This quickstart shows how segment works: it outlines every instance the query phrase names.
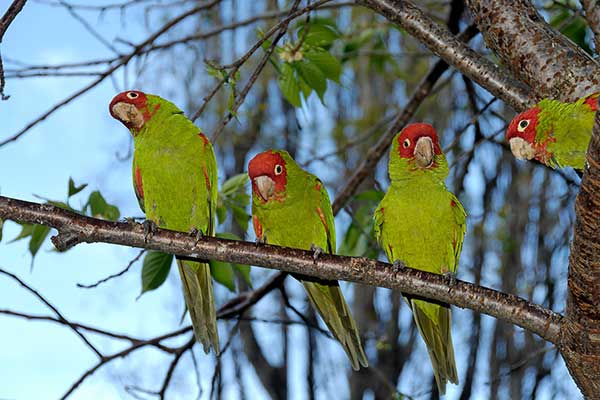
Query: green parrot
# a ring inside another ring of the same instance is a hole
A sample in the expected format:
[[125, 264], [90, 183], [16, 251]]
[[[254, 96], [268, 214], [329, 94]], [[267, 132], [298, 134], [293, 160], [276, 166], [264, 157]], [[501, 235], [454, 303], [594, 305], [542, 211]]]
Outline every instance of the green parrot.
[[[254, 230], [259, 241], [282, 246], [303, 249], [319, 249], [328, 253], [334, 253], [336, 249], [336, 240], [334, 218], [328, 194], [322, 182], [315, 176], [301, 169], [289, 154], [285, 151], [268, 150], [257, 155], [249, 162], [248, 171], [252, 186], [252, 209]], [[361, 343], [357, 327], [337, 281], [321, 281], [317, 282], [306, 277], [297, 277], [302, 283], [312, 303], [335, 338], [339, 341], [350, 360], [354, 370], [358, 370], [360, 365], [367, 368], [368, 362]]]
[[538, 104], [514, 117], [506, 132], [506, 138], [510, 145], [511, 151], [516, 158], [530, 160], [534, 158], [547, 166], [554, 168], [571, 167], [581, 170], [584, 166], [587, 149], [591, 137], [595, 114], [597, 110], [597, 103], [600, 93], [593, 93], [573, 103], [563, 103], [556, 100], [548, 99], [541, 100]]
[[[134, 139], [133, 174], [133, 187], [141, 208], [147, 219], [162, 228], [185, 232], [197, 230], [203, 234], [215, 236], [215, 214], [218, 190], [217, 165], [212, 145], [205, 135], [172, 103], [158, 96], [136, 91], [126, 91], [115, 96], [109, 105], [110, 114], [129, 129]], [[186, 305], [191, 317], [196, 339], [202, 344], [207, 354], [211, 347], [219, 355], [219, 343], [210, 267], [208, 263], [203, 263], [177, 260]]]
[[[412, 268], [438, 274], [455, 274], [466, 229], [466, 214], [460, 202], [446, 187], [444, 182], [449, 172], [448, 164], [440, 147], [435, 129], [430, 124], [414, 123], [404, 128], [393, 140], [389, 160], [390, 187], [374, 213], [374, 229], [377, 240], [391, 262], [397, 267], [399, 260]], [[445, 393], [447, 381], [457, 384], [458, 380], [451, 334], [451, 311], [449, 305], [405, 296], [412, 311], [417, 327], [427, 347], [440, 395]]]

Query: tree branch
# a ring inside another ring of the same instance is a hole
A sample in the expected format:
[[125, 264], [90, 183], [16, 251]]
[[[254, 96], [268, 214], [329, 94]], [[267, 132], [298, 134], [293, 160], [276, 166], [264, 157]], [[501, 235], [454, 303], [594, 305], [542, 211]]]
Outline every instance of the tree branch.
[[[394, 274], [390, 264], [370, 259], [324, 254], [314, 261], [313, 252], [270, 245], [258, 245], [254, 243], [206, 237], [199, 241], [190, 234], [159, 229], [149, 238], [141, 224], [126, 222], [111, 222], [84, 216], [46, 204], [33, 203], [0, 196], [0, 218], [25, 223], [43, 224], [57, 229], [60, 233], [51, 240], [60, 251], [68, 249], [63, 240], [65, 234], [70, 238], [77, 236], [78, 242], [103, 242], [150, 249], [196, 259], [213, 259], [221, 261], [262, 266], [287, 272], [313, 276], [327, 280], [343, 280], [400, 290], [404, 293], [452, 304], [496, 317], [526, 329], [553, 343], [558, 343], [562, 316], [540, 306], [532, 304], [519, 297], [461, 281], [449, 286], [444, 276], [406, 268]], [[74, 240], [69, 240], [67, 245], [75, 245]]]
[[589, 26], [592, 31], [594, 35], [594, 39], [596, 54], [600, 54], [600, 2], [597, 0], [579, 0], [585, 11], [585, 16]]
[[448, 29], [436, 23], [411, 2], [407, 0], [356, 0], [356, 2], [369, 8], [380, 14], [393, 23], [397, 24], [425, 45], [435, 54], [469, 78], [483, 87], [496, 97], [500, 98], [518, 111], [522, 110], [535, 103], [535, 99], [530, 94], [531, 90], [520, 82], [513, 79], [503, 70], [473, 50], [467, 45], [452, 35]]
[[[3, 37], [12, 21], [16, 18], [17, 14], [21, 11], [25, 4], [27, 0], [14, 0], [0, 20], [0, 43], [2, 43]], [[0, 100], [7, 100], [11, 96], [4, 95], [5, 79], [2, 60], [2, 58], [0, 54]]]
[[589, 146], [580, 190], [576, 199], [575, 210], [576, 217], [573, 240], [571, 246], [569, 263], [567, 308], [563, 326], [561, 328], [561, 351], [571, 374], [586, 397], [597, 398], [600, 391], [600, 338], [600, 237], [599, 233], [600, 229], [600, 113], [597, 113], [592, 136]]
[[529, 0], [467, 0], [466, 2], [471, 11], [488, 47], [494, 51], [517, 78], [530, 86], [535, 94], [540, 97], [551, 97], [566, 101], [572, 101], [600, 88], [598, 80], [600, 73], [600, 65], [584, 51], [545, 22]]

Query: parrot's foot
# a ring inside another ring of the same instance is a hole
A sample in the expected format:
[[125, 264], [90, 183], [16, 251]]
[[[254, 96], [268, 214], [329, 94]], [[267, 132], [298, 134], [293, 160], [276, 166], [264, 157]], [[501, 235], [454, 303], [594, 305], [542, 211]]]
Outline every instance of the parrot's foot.
[[146, 218], [142, 224], [144, 232], [144, 241], [147, 242], [149, 238], [153, 236], [153, 235], [157, 230], [158, 226], [157, 225], [154, 221], [148, 220]]
[[457, 274], [454, 272], [448, 271], [443, 273], [444, 278], [446, 279], [450, 288], [451, 288], [456, 285], [457, 281]]
[[324, 251], [323, 249], [319, 247], [314, 244], [311, 244], [310, 250], [313, 251], [313, 260], [316, 264], [316, 262], [318, 258]]
[[136, 221], [134, 217], [125, 217], [123, 221], [128, 224], [132, 224], [136, 223]]
[[394, 273], [398, 273], [401, 270], [405, 268], [405, 265], [399, 260], [395, 260], [392, 265], [393, 271]]
[[194, 227], [190, 229], [189, 234], [196, 239], [195, 245], [196, 245], [203, 239], [204, 235], [204, 233], [200, 230]]
[[263, 245], [267, 243], [266, 238], [264, 237], [257, 237], [255, 240], [255, 242], [256, 246], [261, 245]]

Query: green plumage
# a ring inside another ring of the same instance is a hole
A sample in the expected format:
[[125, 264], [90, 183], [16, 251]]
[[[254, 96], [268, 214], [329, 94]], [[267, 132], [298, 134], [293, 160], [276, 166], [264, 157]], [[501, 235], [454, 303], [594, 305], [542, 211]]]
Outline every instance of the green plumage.
[[583, 169], [587, 150], [591, 137], [594, 120], [595, 112], [585, 101], [589, 98], [585, 97], [573, 103], [563, 103], [555, 100], [545, 99], [539, 102], [537, 106], [540, 110], [539, 121], [536, 130], [535, 142], [539, 144], [547, 142], [547, 150], [551, 155], [548, 163], [552, 168], [570, 166], [577, 169]]
[[[449, 272], [456, 272], [466, 227], [466, 213], [458, 200], [446, 187], [444, 181], [448, 173], [448, 165], [443, 154], [436, 155], [434, 159], [435, 167], [423, 169], [417, 168], [411, 160], [399, 156], [399, 133], [394, 140], [390, 154], [389, 169], [391, 184], [385, 196], [375, 211], [374, 220], [375, 235], [390, 262], [401, 260], [409, 267], [438, 274]], [[445, 393], [446, 382], [458, 383], [458, 381], [451, 335], [451, 311], [449, 305], [420, 300], [408, 297], [407, 300], [411, 308], [419, 331], [428, 349], [435, 377], [440, 393]]]
[[[139, 131], [132, 130], [135, 149], [133, 163], [134, 187], [147, 218], [163, 228], [185, 232], [196, 229], [207, 235], [215, 236], [215, 224], [214, 220], [217, 200], [217, 167], [214, 152], [211, 144], [195, 125], [172, 103], [154, 95], [146, 95], [147, 99], [146, 109], [152, 114]], [[177, 260], [182, 283], [185, 301], [193, 323], [196, 339], [203, 344], [205, 352], [209, 352], [211, 345], [218, 355], [219, 344], [210, 268], [208, 264]]]
[[[325, 188], [317, 177], [301, 169], [286, 151], [272, 151], [281, 156], [285, 163], [287, 183], [281, 200], [262, 201], [259, 195], [253, 193], [252, 213], [257, 236], [271, 244], [308, 250], [314, 245], [329, 253], [334, 253], [336, 248], [335, 224], [329, 197]], [[350, 359], [354, 369], [358, 370], [360, 365], [366, 367], [368, 362], [361, 343], [357, 327], [337, 281], [332, 281], [319, 283], [311, 281], [301, 280], [313, 305], [333, 335], [341, 344]]]

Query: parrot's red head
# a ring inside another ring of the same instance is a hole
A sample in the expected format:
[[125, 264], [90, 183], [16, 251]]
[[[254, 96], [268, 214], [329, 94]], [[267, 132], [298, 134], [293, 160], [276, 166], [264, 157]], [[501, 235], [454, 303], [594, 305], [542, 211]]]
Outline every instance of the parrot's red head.
[[148, 100], [146, 94], [140, 91], [131, 90], [120, 93], [113, 98], [109, 107], [109, 111], [112, 117], [123, 123], [126, 127], [137, 131], [141, 129], [145, 123], [152, 115], [155, 110], [148, 110]]
[[414, 123], [405, 127], [396, 137], [399, 156], [409, 160], [413, 160], [419, 168], [424, 169], [436, 166], [435, 156], [441, 155], [442, 151], [440, 147], [436, 131], [430, 124], [422, 123]]
[[536, 155], [535, 145], [536, 129], [539, 122], [539, 116], [541, 109], [537, 107], [534, 107], [515, 116], [511, 122], [506, 132], [506, 140], [509, 142], [511, 150], [514, 156], [520, 159], [525, 159], [529, 160], [535, 157]]
[[282, 156], [277, 152], [272, 150], [268, 150], [257, 155], [248, 163], [248, 173], [251, 181], [253, 193], [260, 197], [265, 202], [274, 199], [280, 199], [285, 191], [287, 182], [287, 174], [286, 163]]

